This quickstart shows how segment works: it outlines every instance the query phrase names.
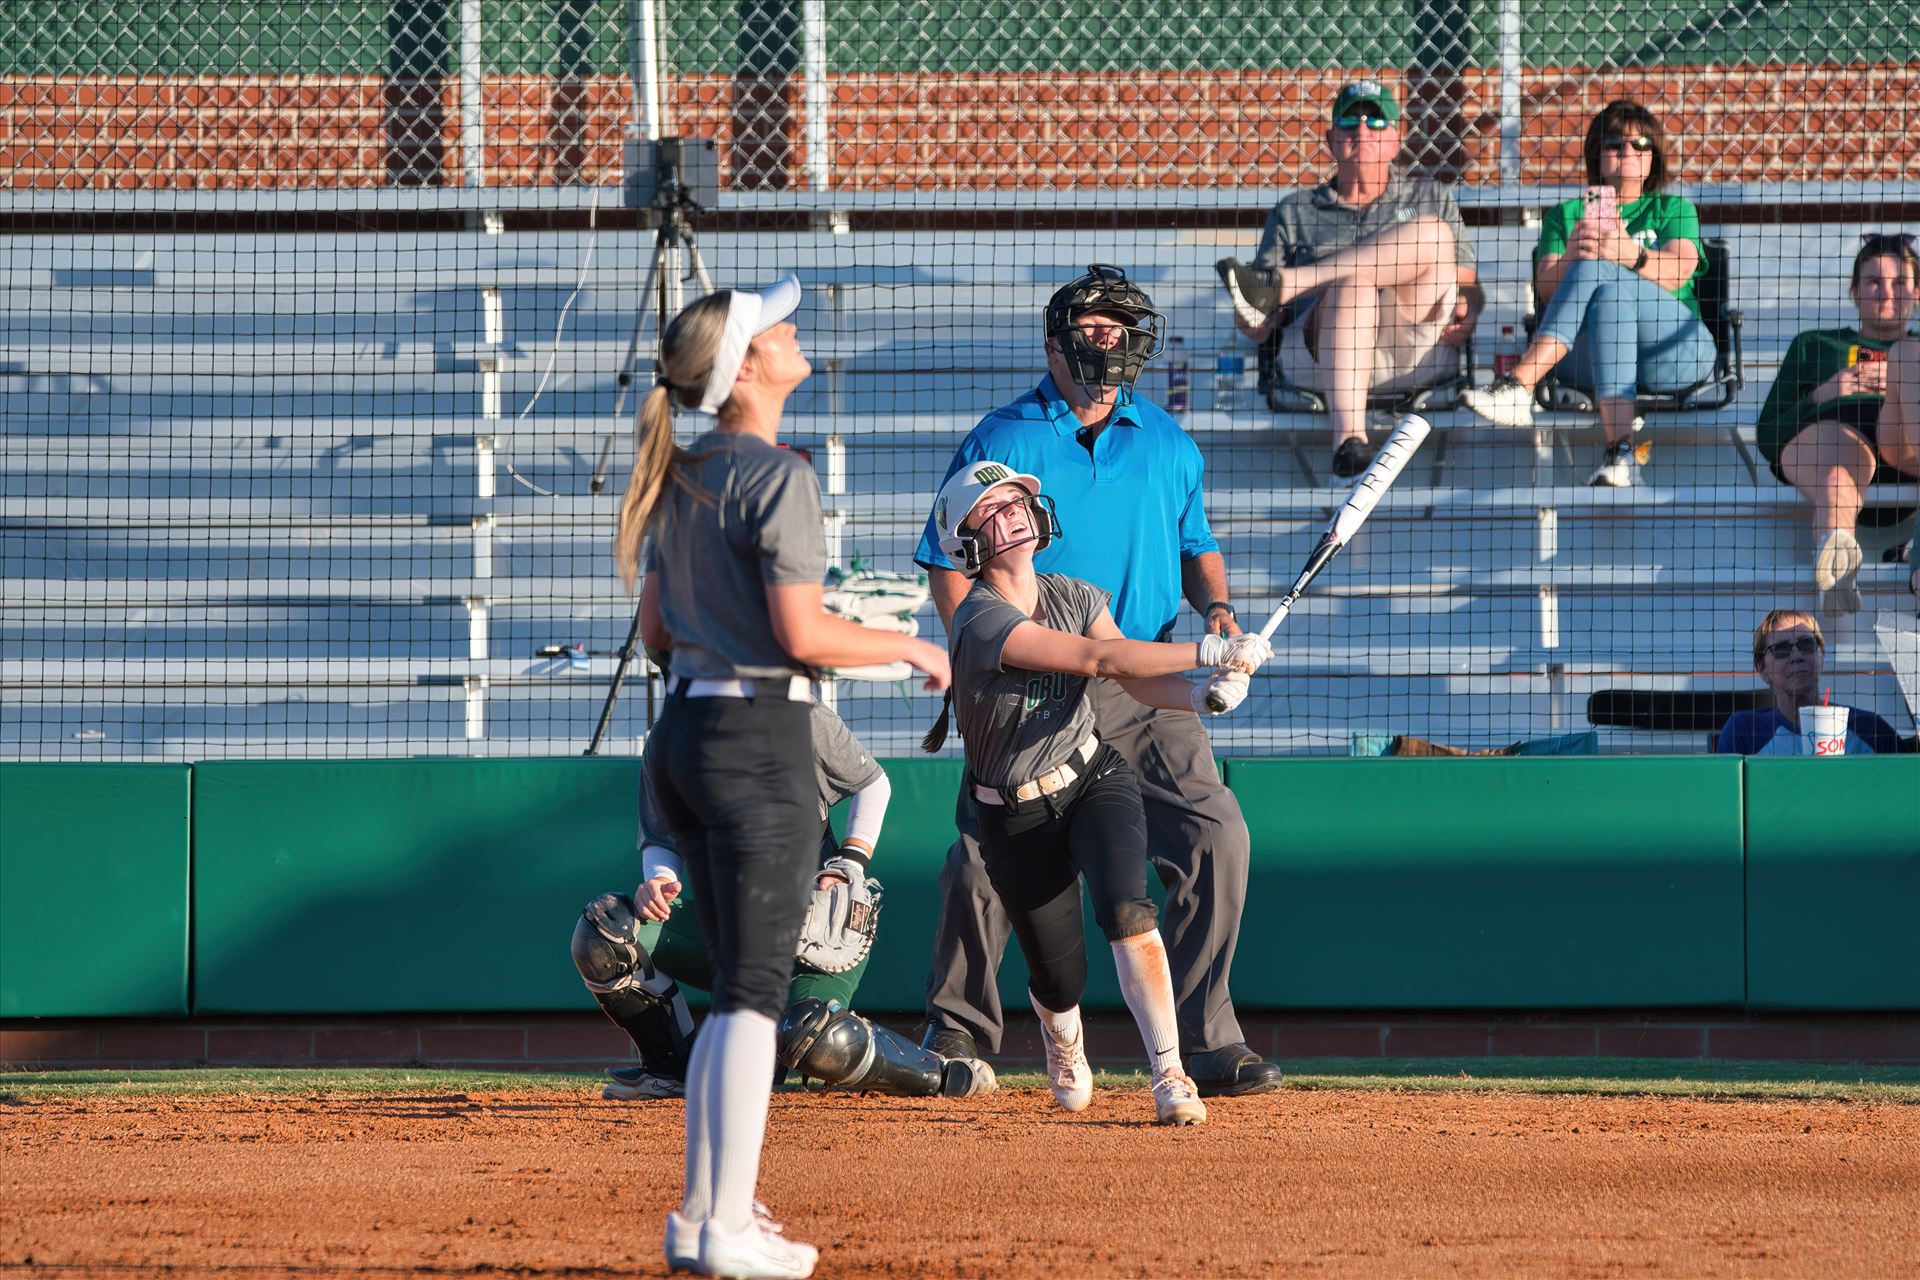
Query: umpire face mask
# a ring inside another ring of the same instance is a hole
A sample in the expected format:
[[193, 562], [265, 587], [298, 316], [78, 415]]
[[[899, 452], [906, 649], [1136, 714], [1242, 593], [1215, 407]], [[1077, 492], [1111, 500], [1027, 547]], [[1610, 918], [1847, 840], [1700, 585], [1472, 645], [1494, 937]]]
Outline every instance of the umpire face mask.
[[1161, 351], [1161, 316], [1143, 290], [1127, 280], [1123, 270], [1104, 264], [1093, 264], [1086, 273], [1059, 290], [1048, 303], [1045, 319], [1048, 345], [1060, 355], [1068, 377], [1096, 402], [1109, 390], [1129, 391], [1147, 362]]

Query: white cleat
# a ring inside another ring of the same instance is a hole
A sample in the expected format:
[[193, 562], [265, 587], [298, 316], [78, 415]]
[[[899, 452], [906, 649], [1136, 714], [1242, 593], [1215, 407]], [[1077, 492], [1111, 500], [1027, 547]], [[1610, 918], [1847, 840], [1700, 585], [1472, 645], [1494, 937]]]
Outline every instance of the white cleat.
[[1060, 1045], [1043, 1025], [1042, 1036], [1045, 1048], [1050, 1089], [1057, 1102], [1067, 1113], [1079, 1112], [1090, 1105], [1093, 1090], [1091, 1066], [1084, 1052], [1084, 1026], [1069, 1045]]
[[1207, 1111], [1193, 1080], [1182, 1071], [1171, 1071], [1156, 1076], [1151, 1087], [1155, 1104], [1157, 1123], [1170, 1126], [1188, 1126], [1206, 1123]]
[[663, 1249], [670, 1274], [685, 1270], [695, 1270], [698, 1266], [698, 1258], [701, 1221], [684, 1217], [676, 1209], [667, 1215]]
[[755, 1219], [740, 1233], [728, 1233], [712, 1218], [701, 1226], [698, 1255], [694, 1268], [698, 1274], [730, 1280], [804, 1280], [812, 1275], [818, 1260], [818, 1250], [813, 1246], [785, 1239], [779, 1225], [764, 1216], [764, 1211], [757, 1211]]

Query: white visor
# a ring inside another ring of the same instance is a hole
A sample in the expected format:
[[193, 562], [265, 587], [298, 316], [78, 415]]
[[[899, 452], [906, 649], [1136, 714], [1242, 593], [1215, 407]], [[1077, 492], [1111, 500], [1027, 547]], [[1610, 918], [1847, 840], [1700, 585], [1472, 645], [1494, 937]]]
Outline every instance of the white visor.
[[796, 310], [803, 295], [797, 276], [790, 274], [760, 293], [741, 290], [730, 290], [728, 316], [698, 411], [715, 416], [730, 396], [752, 338], [784, 320]]

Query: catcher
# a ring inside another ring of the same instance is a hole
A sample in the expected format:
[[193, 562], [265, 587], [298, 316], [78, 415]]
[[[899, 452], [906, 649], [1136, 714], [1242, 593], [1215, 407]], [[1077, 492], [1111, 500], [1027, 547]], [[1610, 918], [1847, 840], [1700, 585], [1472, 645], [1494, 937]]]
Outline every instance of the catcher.
[[[796, 948], [796, 968], [777, 1033], [776, 1054], [780, 1066], [829, 1085], [902, 1096], [978, 1097], [997, 1087], [991, 1066], [978, 1059], [944, 1059], [850, 1010], [867, 964], [883, 895], [882, 883], [866, 874], [890, 796], [888, 777], [836, 713], [815, 699], [810, 714], [822, 828], [822, 862]], [[651, 791], [644, 779], [640, 790], [642, 881], [633, 895], [606, 893], [587, 904], [574, 928], [571, 953], [583, 980], [609, 1018], [630, 1036], [641, 1060], [637, 1066], [611, 1068], [603, 1095], [611, 1100], [683, 1097], [695, 1030], [680, 984], [705, 990], [711, 970], [711, 953], [693, 912], [684, 909], [680, 861]], [[850, 801], [846, 835], [836, 841], [827, 813], [843, 798]]]

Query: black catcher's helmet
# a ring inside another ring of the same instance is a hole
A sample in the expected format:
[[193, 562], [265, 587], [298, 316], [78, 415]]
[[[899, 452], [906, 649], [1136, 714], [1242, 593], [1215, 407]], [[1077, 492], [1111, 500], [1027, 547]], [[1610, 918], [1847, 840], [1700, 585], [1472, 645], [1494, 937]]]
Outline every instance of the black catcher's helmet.
[[[1162, 349], [1161, 328], [1163, 318], [1144, 291], [1126, 279], [1125, 271], [1113, 265], [1094, 263], [1085, 273], [1055, 292], [1046, 306], [1044, 322], [1046, 337], [1060, 346], [1071, 378], [1091, 395], [1107, 388], [1130, 389], [1147, 361]], [[1074, 323], [1079, 317], [1096, 312], [1111, 315], [1124, 322], [1121, 341], [1107, 349], [1097, 345]]]

